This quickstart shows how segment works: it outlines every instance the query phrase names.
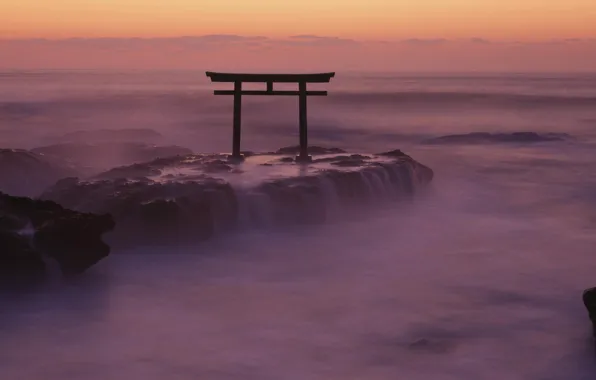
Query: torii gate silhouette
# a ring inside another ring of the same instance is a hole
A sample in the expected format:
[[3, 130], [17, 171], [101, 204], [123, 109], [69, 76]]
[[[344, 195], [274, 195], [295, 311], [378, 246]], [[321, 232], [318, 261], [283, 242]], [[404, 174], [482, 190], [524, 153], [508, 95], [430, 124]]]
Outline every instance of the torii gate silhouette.
[[[233, 95], [234, 99], [233, 134], [233, 144], [232, 155], [229, 157], [231, 161], [240, 162], [244, 159], [240, 149], [241, 135], [241, 125], [242, 95], [299, 96], [299, 136], [300, 153], [296, 158], [296, 162], [311, 162], [312, 158], [308, 153], [307, 108], [307, 96], [327, 96], [327, 91], [307, 91], [307, 83], [329, 83], [331, 79], [335, 76], [335, 72], [310, 74], [250, 74], [205, 72], [212, 82], [234, 82], [234, 90], [215, 90], [214, 95]], [[273, 90], [273, 83], [298, 83], [298, 91], [287, 91]], [[242, 90], [242, 83], [267, 83], [267, 90]]]

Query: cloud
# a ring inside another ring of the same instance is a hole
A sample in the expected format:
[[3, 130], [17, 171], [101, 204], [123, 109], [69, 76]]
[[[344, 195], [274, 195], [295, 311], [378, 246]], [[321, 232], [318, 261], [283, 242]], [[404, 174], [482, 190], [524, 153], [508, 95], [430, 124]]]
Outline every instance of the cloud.
[[0, 38], [0, 68], [167, 68], [186, 68], [209, 67], [225, 70], [352, 70], [461, 71], [470, 70], [521, 71], [541, 70], [545, 71], [592, 70], [596, 65], [596, 39], [569, 39], [534, 41], [515, 41], [487, 40], [481, 37], [456, 39], [434, 38], [417, 38], [389, 40], [354, 40], [346, 38], [305, 34], [278, 38], [229, 34], [152, 38], [73, 38], [57, 40], [43, 39], [9, 40]]
[[402, 41], [405, 43], [411, 45], [419, 45], [423, 46], [434, 45], [441, 45], [446, 43], [449, 42], [447, 39], [439, 38], [425, 39], [415, 38], [412, 38], [408, 39]]
[[247, 36], [224, 34], [213, 34], [215, 35], [192, 36], [170, 38], [169, 40], [184, 39], [189, 39], [202, 42], [209, 43], [233, 43], [254, 42], [258, 42], [267, 41], [269, 38], [262, 36]]
[[538, 41], [515, 41], [509, 44], [516, 46], [565, 46], [584, 46], [588, 47], [593, 48], [594, 43], [596, 43], [596, 39], [588, 38], [566, 38], [562, 39], [553, 39]]
[[326, 46], [349, 45], [355, 45], [359, 43], [356, 40], [337, 37], [310, 35], [304, 34], [306, 35], [297, 35], [291, 36], [286, 39], [278, 40], [277, 43], [281, 44], [292, 45], [296, 46], [297, 45], [304, 46], [302, 45], [311, 46]]
[[303, 35], [297, 35], [279, 39], [273, 39], [262, 36], [246, 36], [231, 34], [213, 34], [211, 35], [171, 37], [140, 38], [136, 37], [128, 38], [115, 38], [111, 37], [101, 38], [83, 38], [45, 39], [0, 40], [0, 44], [8, 44], [24, 46], [45, 46], [57, 48], [61, 47], [89, 49], [108, 49], [113, 48], [120, 51], [126, 49], [167, 48], [201, 50], [218, 50], [230, 48], [272, 48], [281, 46], [296, 47], [318, 47], [351, 46], [359, 44], [356, 40], [331, 36]]
[[117, 45], [130, 44], [146, 45], [161, 44], [165, 44], [175, 42], [181, 42], [197, 44], [228, 44], [252, 42], [263, 42], [269, 40], [267, 37], [259, 36], [246, 36], [227, 34], [216, 34], [212, 35], [192, 36], [168, 37], [153, 37], [149, 38], [133, 37], [127, 37], [121, 38], [113, 37], [85, 38], [77, 37], [61, 39], [43, 39], [43, 38], [12, 40], [0, 40], [0, 42], [8, 42], [24, 44], [31, 43], [43, 43], [57, 45], [108, 45], [113, 44]]
[[473, 37], [475, 38], [470, 38], [469, 41], [470, 42], [477, 44], [489, 44], [492, 42], [488, 40], [483, 38]]

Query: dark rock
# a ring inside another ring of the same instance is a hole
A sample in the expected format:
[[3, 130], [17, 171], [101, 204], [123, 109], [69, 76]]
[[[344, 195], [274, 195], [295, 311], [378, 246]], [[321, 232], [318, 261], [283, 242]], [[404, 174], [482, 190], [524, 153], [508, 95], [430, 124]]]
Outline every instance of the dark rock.
[[569, 138], [569, 135], [560, 133], [547, 133], [525, 132], [501, 133], [473, 132], [474, 133], [448, 135], [430, 139], [423, 141], [424, 144], [477, 144], [500, 143], [534, 143], [558, 141], [563, 141]]
[[21, 276], [39, 275], [44, 273], [46, 266], [42, 256], [32, 248], [31, 243], [27, 237], [21, 235], [14, 231], [0, 229], [0, 246], [2, 249], [0, 253], [0, 277], [3, 278]]
[[78, 213], [71, 214], [49, 219], [37, 225], [33, 241], [35, 247], [53, 258], [57, 261], [64, 272], [73, 273], [81, 273], [107, 256], [110, 251], [110, 247], [102, 241], [102, 235], [114, 228], [114, 221], [110, 215], [99, 215]]
[[[308, 149], [309, 154], [319, 155], [322, 154], [338, 154], [347, 153], [343, 150], [338, 148], [327, 148], [315, 146], [309, 146]], [[294, 155], [300, 153], [300, 146], [292, 146], [290, 147], [285, 147], [278, 150], [275, 154], [289, 154]]]
[[0, 149], [0, 190], [7, 193], [18, 196], [37, 196], [46, 188], [54, 183], [61, 178], [78, 175], [77, 171], [60, 162], [26, 150], [14, 149]]
[[366, 183], [364, 182], [361, 174], [357, 171], [330, 171], [326, 173], [330, 180], [335, 183], [335, 185], [339, 198], [350, 204], [355, 203], [363, 203], [368, 200], [369, 190]]
[[213, 179], [205, 179], [201, 181], [173, 181], [131, 180], [122, 180], [61, 181], [42, 195], [42, 199], [50, 199], [75, 210], [96, 213], [109, 213], [115, 218], [117, 226], [109, 240], [119, 245], [146, 245], [180, 243], [202, 241], [212, 236], [215, 230], [233, 228], [237, 222], [238, 205], [234, 191], [228, 183]]
[[306, 224], [321, 223], [326, 220], [326, 209], [325, 200], [317, 177], [296, 177], [268, 182], [257, 187], [255, 191], [266, 194], [270, 201], [274, 220], [277, 225]]
[[410, 158], [412, 158], [411, 157], [400, 150], [399, 149], [395, 149], [397, 150], [394, 150], [382, 153], [377, 154], [378, 156], [393, 157], [400, 158], [398, 157]]
[[97, 215], [77, 212], [66, 209], [51, 201], [41, 201], [23, 197], [16, 197], [0, 193], [0, 246], [2, 250], [0, 254], [1, 271], [4, 273], [27, 274], [42, 272], [45, 267], [43, 256], [46, 255], [56, 260], [64, 272], [71, 273], [78, 273], [82, 272], [108, 255], [110, 249], [101, 239], [103, 234], [113, 229], [114, 223], [110, 215]]
[[595, 338], [596, 338], [596, 288], [587, 289], [583, 292], [582, 299], [584, 304], [588, 312], [589, 316], [592, 326], [592, 331]]
[[16, 217], [12, 215], [4, 214], [0, 214], [0, 230], [8, 230], [13, 231], [25, 229], [27, 225], [27, 221]]

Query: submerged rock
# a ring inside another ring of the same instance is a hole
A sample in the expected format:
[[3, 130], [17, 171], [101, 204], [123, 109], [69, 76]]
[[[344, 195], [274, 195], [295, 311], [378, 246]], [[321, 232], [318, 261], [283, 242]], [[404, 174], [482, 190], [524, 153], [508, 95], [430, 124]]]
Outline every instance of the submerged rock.
[[381, 156], [390, 157], [401, 158], [399, 157], [407, 158], [411, 158], [411, 157], [400, 150], [398, 149], [390, 151], [389, 151], [377, 154], [377, 155]]
[[52, 201], [43, 201], [22, 197], [15, 197], [0, 192], [0, 262], [0, 273], [4, 276], [13, 274], [18, 275], [27, 275], [43, 273], [45, 269], [44, 256], [50, 257], [56, 260], [63, 272], [68, 273], [81, 273], [108, 255], [110, 248], [102, 240], [102, 235], [114, 228], [114, 221], [110, 215], [98, 215], [78, 212], [66, 209]]
[[46, 188], [62, 178], [79, 174], [76, 170], [60, 162], [30, 151], [18, 149], [0, 149], [0, 190], [7, 193], [18, 196], [37, 196]]
[[558, 141], [562, 141], [568, 139], [570, 135], [559, 133], [547, 133], [525, 132], [501, 133], [473, 132], [475, 133], [447, 135], [426, 140], [422, 143], [429, 144], [477, 144], [500, 143], [534, 143]]

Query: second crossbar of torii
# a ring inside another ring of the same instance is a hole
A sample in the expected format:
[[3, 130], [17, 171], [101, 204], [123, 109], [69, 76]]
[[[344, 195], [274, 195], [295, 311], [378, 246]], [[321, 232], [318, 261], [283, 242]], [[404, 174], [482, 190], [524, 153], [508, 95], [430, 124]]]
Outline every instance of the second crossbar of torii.
[[[214, 95], [232, 95], [234, 99], [233, 134], [233, 147], [231, 159], [237, 161], [242, 161], [243, 159], [240, 148], [241, 134], [241, 116], [242, 104], [241, 99], [242, 95], [264, 95], [299, 96], [299, 116], [300, 154], [295, 159], [300, 162], [310, 162], [311, 158], [308, 153], [307, 108], [307, 96], [326, 96], [328, 91], [307, 91], [307, 83], [328, 83], [335, 76], [334, 72], [327, 73], [307, 74], [249, 74], [205, 72], [212, 82], [230, 82], [234, 83], [234, 90], [215, 90]], [[298, 91], [289, 91], [273, 90], [273, 83], [298, 83]], [[242, 83], [266, 83], [267, 86], [266, 90], [242, 90]]]

